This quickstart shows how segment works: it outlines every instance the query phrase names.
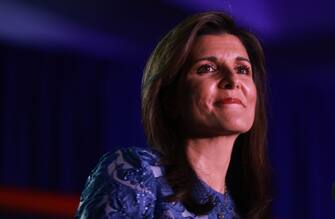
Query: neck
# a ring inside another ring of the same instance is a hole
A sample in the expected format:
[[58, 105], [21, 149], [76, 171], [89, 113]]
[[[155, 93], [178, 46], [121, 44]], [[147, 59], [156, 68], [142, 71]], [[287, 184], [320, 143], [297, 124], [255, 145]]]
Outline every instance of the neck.
[[193, 169], [199, 178], [205, 182], [211, 187], [215, 190], [224, 194], [226, 185], [225, 182], [226, 175], [229, 165], [232, 151], [234, 143], [238, 135], [233, 136], [219, 136], [212, 138], [192, 138], [186, 140], [186, 153], [189, 161]]

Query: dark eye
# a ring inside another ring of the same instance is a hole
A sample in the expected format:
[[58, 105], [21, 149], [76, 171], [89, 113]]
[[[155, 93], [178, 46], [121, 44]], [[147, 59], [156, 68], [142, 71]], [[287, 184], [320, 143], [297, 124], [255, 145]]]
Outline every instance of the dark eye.
[[197, 73], [201, 74], [203, 73], [212, 72], [216, 72], [217, 70], [214, 66], [207, 64], [201, 66], [197, 69]]
[[236, 70], [238, 74], [246, 74], [246, 75], [250, 74], [250, 70], [251, 71], [249, 67], [247, 66], [242, 65], [237, 67], [236, 66]]

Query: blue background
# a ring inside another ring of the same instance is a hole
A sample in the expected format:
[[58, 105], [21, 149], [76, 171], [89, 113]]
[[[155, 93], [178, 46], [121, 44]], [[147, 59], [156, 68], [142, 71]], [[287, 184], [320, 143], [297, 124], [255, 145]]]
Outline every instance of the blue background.
[[[275, 181], [274, 214], [276, 219], [317, 218], [335, 218], [335, 203], [331, 197], [331, 186], [335, 178], [335, 146], [333, 141], [335, 134], [335, 66], [334, 62], [335, 40], [335, 28], [334, 3], [327, 1], [278, 0], [274, 1], [211, 0], [111, 1], [96, 1], [0, 0], [0, 186], [33, 189], [58, 192], [64, 194], [79, 194], [90, 171], [103, 153], [116, 147], [139, 146], [146, 145], [140, 118], [140, 86], [142, 73], [145, 63], [151, 52], [162, 36], [184, 18], [196, 12], [214, 9], [227, 11], [242, 25], [248, 26], [261, 40], [265, 50], [269, 83], [269, 149]], [[32, 217], [21, 213], [20, 218]]]

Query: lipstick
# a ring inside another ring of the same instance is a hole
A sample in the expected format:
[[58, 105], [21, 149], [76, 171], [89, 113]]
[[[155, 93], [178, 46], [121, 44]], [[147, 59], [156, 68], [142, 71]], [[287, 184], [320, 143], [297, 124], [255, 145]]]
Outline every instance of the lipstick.
[[224, 104], [241, 104], [242, 106], [242, 103], [240, 99], [236, 98], [230, 98], [232, 97], [228, 98], [224, 98], [221, 102]]
[[237, 98], [230, 97], [221, 99], [220, 100], [216, 102], [219, 105], [227, 105], [234, 104], [238, 104], [244, 107], [245, 107], [241, 100]]

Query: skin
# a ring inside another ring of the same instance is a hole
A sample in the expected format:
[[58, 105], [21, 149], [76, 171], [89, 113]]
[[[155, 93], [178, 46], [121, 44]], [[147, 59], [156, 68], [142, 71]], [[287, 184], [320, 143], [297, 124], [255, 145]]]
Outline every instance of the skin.
[[[253, 80], [252, 69], [246, 49], [238, 38], [230, 34], [222, 34], [220, 35], [205, 35], [198, 38], [193, 47], [191, 54], [191, 63], [189, 69], [184, 76], [178, 86], [179, 92], [182, 96], [178, 105], [181, 113], [182, 129], [186, 134], [186, 152], [191, 165], [200, 179], [201, 179], [215, 190], [222, 193], [225, 192], [225, 179], [231, 156], [234, 143], [239, 134], [247, 132], [252, 126], [254, 120], [257, 97], [257, 92], [255, 84]], [[240, 103], [223, 101], [232, 97], [240, 100]]]

